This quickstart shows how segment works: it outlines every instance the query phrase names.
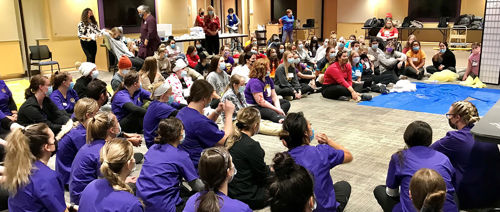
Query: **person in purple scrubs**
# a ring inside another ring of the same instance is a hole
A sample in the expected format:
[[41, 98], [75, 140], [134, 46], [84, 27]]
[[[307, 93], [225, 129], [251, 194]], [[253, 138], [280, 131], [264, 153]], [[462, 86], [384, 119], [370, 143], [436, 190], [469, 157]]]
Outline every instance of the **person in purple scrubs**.
[[228, 184], [233, 178], [237, 171], [232, 161], [231, 155], [229, 153], [224, 147], [218, 146], [220, 147], [212, 147], [204, 150], [201, 155], [198, 171], [201, 179], [205, 185], [204, 191], [197, 192], [189, 198], [183, 211], [185, 212], [206, 211], [235, 212], [248, 212], [252, 211], [249, 206], [242, 202], [228, 197]]
[[133, 147], [129, 141], [119, 138], [112, 139], [103, 146], [100, 155], [100, 163], [102, 164], [100, 168], [103, 178], [92, 181], [82, 192], [80, 201], [79, 212], [93, 212], [97, 211], [118, 212], [140, 212], [144, 211], [143, 206], [137, 197], [134, 195], [132, 190], [126, 182], [126, 178], [131, 174], [135, 166]]
[[87, 120], [91, 118], [99, 111], [99, 107], [97, 102], [93, 99], [87, 98], [83, 98], [78, 101], [75, 106], [74, 112], [77, 122], [74, 123], [74, 127], [67, 132], [61, 133], [62, 135], [58, 142], [58, 146], [57, 150], [55, 166], [56, 171], [60, 176], [65, 186], [68, 186], [70, 177], [71, 167], [73, 161], [78, 151], [86, 142], [86, 132]]
[[72, 80], [72, 76], [67, 72], [62, 72], [56, 71], [54, 75], [51, 78], [51, 82], [53, 91], [50, 95], [50, 98], [58, 108], [60, 110], [65, 110], [68, 114], [72, 114], [74, 110], [74, 107], [79, 98], [77, 92], [73, 89], [74, 83]]
[[[0, 132], [6, 131], [10, 131], [11, 129], [12, 124], [16, 122], [17, 120], [17, 107], [12, 96], [12, 93], [8, 87], [3, 80], [0, 80], [0, 125], [1, 127]], [[16, 126], [18, 126], [17, 123]]]
[[175, 117], [182, 106], [178, 103], [174, 102], [174, 99], [172, 95], [172, 89], [169, 83], [165, 82], [160, 82], [153, 85], [153, 94], [152, 98], [154, 99], [149, 106], [144, 117], [143, 127], [144, 137], [146, 144], [147, 148], [150, 148], [154, 143], [155, 137], [157, 136], [156, 131], [161, 120], [171, 117]]
[[318, 133], [317, 138], [319, 145], [315, 146], [309, 145], [314, 138], [314, 132], [309, 121], [307, 121], [302, 112], [297, 113], [289, 113], [283, 122], [283, 128], [280, 134], [280, 139], [287, 148], [289, 153], [296, 163], [304, 167], [313, 175], [314, 181], [314, 193], [317, 200], [317, 207], [316, 211], [343, 211], [347, 204], [351, 193], [351, 187], [349, 183], [345, 181], [340, 181], [334, 184], [330, 172], [331, 169], [338, 165], [351, 162], [353, 159], [352, 154], [345, 148], [328, 137], [323, 133]]
[[471, 132], [475, 122], [479, 121], [479, 115], [477, 109], [471, 102], [465, 101], [459, 101], [452, 104], [446, 115], [450, 126], [455, 131], [449, 131], [446, 136], [435, 142], [429, 147], [446, 155], [456, 170], [456, 189], [459, 201], [459, 206], [461, 210], [487, 208], [495, 208], [495, 202], [500, 200], [500, 153], [496, 144], [484, 142], [476, 142]]
[[135, 72], [131, 71], [125, 75], [123, 83], [118, 90], [114, 95], [111, 100], [112, 111], [116, 116], [124, 132], [131, 133], [142, 133], [143, 127], [143, 121], [146, 111], [146, 110], [143, 106], [146, 102], [150, 100], [151, 93], [143, 89], [139, 81], [139, 75]]
[[442, 211], [444, 203], [446, 199], [446, 184], [443, 178], [439, 173], [431, 169], [423, 168], [419, 170], [412, 176], [409, 187], [410, 197], [415, 208], [419, 211], [434, 212], [432, 211], [438, 212]]
[[145, 156], [145, 161], [142, 167], [140, 175], [137, 181], [137, 196], [143, 200], [148, 212], [159, 211], [169, 211], [173, 212], [182, 210], [189, 195], [188, 191], [182, 184], [182, 179], [186, 180], [194, 192], [201, 191], [204, 186], [200, 179], [194, 166], [187, 153], [177, 148], [183, 140], [184, 134], [183, 125], [181, 121], [174, 117], [161, 120], [158, 127], [158, 136], [154, 139], [155, 144], [151, 146]]
[[[182, 121], [185, 129], [185, 137], [184, 141], [179, 147], [189, 153], [189, 155], [195, 167], [198, 167], [198, 163], [201, 153], [204, 149], [218, 145], [219, 146], [223, 146], [227, 138], [232, 131], [232, 115], [234, 111], [234, 105], [229, 101], [219, 103], [218, 107], [207, 117], [203, 115], [204, 108], [208, 107], [212, 100], [212, 97], [215, 95], [213, 86], [207, 80], [196, 80], [191, 87], [190, 94], [187, 100], [189, 104], [178, 112], [176, 117]], [[222, 112], [225, 112], [224, 126], [224, 130], [219, 130], [217, 125], [215, 122]]]
[[444, 211], [459, 211], [454, 201], [455, 170], [447, 156], [428, 147], [432, 142], [432, 128], [426, 122], [420, 121], [415, 121], [408, 125], [403, 135], [406, 145], [405, 149], [399, 151], [392, 155], [389, 165], [386, 181], [386, 186], [382, 185], [377, 186], [374, 190], [374, 195], [380, 205], [385, 212], [407, 211], [415, 212], [417, 211], [413, 205], [409, 195], [409, 189], [410, 181], [415, 172], [422, 168], [432, 169], [438, 172], [443, 178], [446, 183], [447, 194], [446, 195], [446, 200], [444, 204]]
[[272, 164], [273, 171], [270, 178], [270, 184], [268, 188], [268, 192], [270, 197], [269, 200], [271, 211], [300, 211], [307, 212], [315, 210], [317, 206], [314, 196], [314, 186], [313, 176], [303, 167], [295, 163], [294, 159], [286, 152], [277, 153], [273, 159], [273, 166]]
[[62, 212], [67, 209], [64, 197], [64, 192], [63, 183], [56, 172], [49, 168], [47, 164], [52, 154], [56, 150], [54, 134], [47, 124], [43, 123], [29, 125], [25, 129], [17, 128], [6, 138], [7, 143], [6, 147], [5, 168], [3, 175], [4, 181], [2, 186], [9, 191], [10, 195], [8, 202], [8, 209], [13, 212], [30, 211], [51, 211]]
[[76, 155], [71, 167], [71, 172], [69, 185], [70, 199], [71, 203], [79, 204], [81, 193], [89, 183], [96, 179], [101, 175], [99, 171], [100, 163], [100, 151], [106, 142], [120, 134], [120, 126], [117, 121], [116, 116], [108, 112], [98, 112], [95, 116], [88, 120], [86, 128], [87, 135], [86, 140], [87, 144], [81, 147]]

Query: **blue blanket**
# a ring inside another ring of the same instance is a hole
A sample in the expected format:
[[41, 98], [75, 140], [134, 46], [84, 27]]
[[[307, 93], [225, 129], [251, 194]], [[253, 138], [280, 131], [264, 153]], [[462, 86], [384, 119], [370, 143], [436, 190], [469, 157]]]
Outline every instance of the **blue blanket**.
[[380, 95], [369, 101], [358, 103], [361, 105], [380, 107], [429, 113], [440, 114], [446, 114], [453, 102], [467, 99], [474, 104], [477, 108], [480, 116], [485, 115], [489, 110], [500, 98], [500, 90], [496, 89], [491, 89], [481, 88], [483, 89], [474, 88], [453, 84], [435, 84], [417, 83], [417, 92], [391, 93], [387, 95]]

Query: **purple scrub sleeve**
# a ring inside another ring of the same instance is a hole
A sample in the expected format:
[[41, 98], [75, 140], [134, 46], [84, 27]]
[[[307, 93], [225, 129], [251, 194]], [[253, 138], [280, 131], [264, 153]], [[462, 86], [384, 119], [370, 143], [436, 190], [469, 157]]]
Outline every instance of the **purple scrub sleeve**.
[[10, 106], [10, 99], [12, 98], [12, 94], [11, 92], [3, 80], [0, 80], [0, 120], [6, 117], [7, 116], [11, 116], [12, 114]]
[[67, 90], [66, 98], [65, 99], [61, 92], [57, 89], [51, 93], [50, 98], [58, 108], [59, 110], [63, 110], [70, 114], [73, 113], [75, 104], [79, 99], [78, 95], [75, 90], [71, 89]]
[[111, 104], [112, 106], [112, 111], [116, 116], [118, 120], [120, 120], [125, 117], [129, 113], [123, 106], [127, 103], [131, 102], [135, 105], [139, 107], [142, 107], [145, 100], [149, 100], [151, 95], [151, 93], [141, 88], [135, 92], [134, 93], [132, 97], [130, 95], [128, 91], [129, 90], [124, 89], [116, 92], [114, 96]]
[[247, 84], [244, 92], [247, 103], [251, 105], [257, 105], [257, 103], [254, 98], [253, 95], [255, 93], [263, 93], [263, 96], [266, 101], [272, 104], [273, 104], [273, 102], [271, 96], [271, 92], [274, 88], [275, 89], [273, 81], [268, 77], [266, 77], [264, 82], [259, 79], [255, 78], [251, 78], [248, 82]]
[[[252, 211], [247, 204], [235, 199], [232, 199], [229, 197], [220, 192], [217, 192], [217, 195], [220, 197], [219, 202], [220, 208], [220, 212], [250, 212]], [[198, 205], [196, 202], [199, 197], [204, 192], [198, 192], [189, 198], [183, 211], [186, 212], [195, 212]]]
[[82, 192], [81, 197], [79, 208], [78, 212], [94, 212], [98, 211], [115, 212], [140, 212], [144, 211], [143, 207], [140, 202], [139, 199], [132, 194], [126, 191], [120, 191], [114, 190], [106, 179], [96, 179], [89, 184]]
[[61, 179], [65, 185], [69, 184], [71, 170], [71, 166], [76, 155], [78, 151], [86, 142], [86, 129], [80, 124], [71, 130], [59, 140], [57, 150], [55, 167], [56, 171], [60, 175]]
[[155, 100], [150, 104], [144, 117], [143, 125], [144, 137], [146, 145], [149, 149], [154, 143], [154, 139], [157, 135], [156, 130], [157, 132], [158, 126], [160, 121], [169, 117], [176, 109], [166, 103]]

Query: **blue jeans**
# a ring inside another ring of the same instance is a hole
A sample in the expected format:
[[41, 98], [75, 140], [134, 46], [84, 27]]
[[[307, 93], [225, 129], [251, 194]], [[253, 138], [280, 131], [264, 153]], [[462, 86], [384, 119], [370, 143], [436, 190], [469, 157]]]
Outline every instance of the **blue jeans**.
[[285, 43], [287, 36], [289, 41], [291, 43], [293, 43], [293, 29], [288, 31], [287, 31], [283, 29], [282, 43]]

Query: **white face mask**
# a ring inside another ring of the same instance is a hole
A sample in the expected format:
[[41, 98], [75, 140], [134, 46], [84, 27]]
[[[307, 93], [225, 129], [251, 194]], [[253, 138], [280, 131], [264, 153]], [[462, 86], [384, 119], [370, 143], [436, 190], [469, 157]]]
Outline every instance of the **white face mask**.
[[234, 171], [231, 177], [228, 182], [231, 182], [236, 174], [237, 174], [237, 170], [235, 166], [234, 167], [234, 163], [231, 162], [231, 165], [234, 170]]

